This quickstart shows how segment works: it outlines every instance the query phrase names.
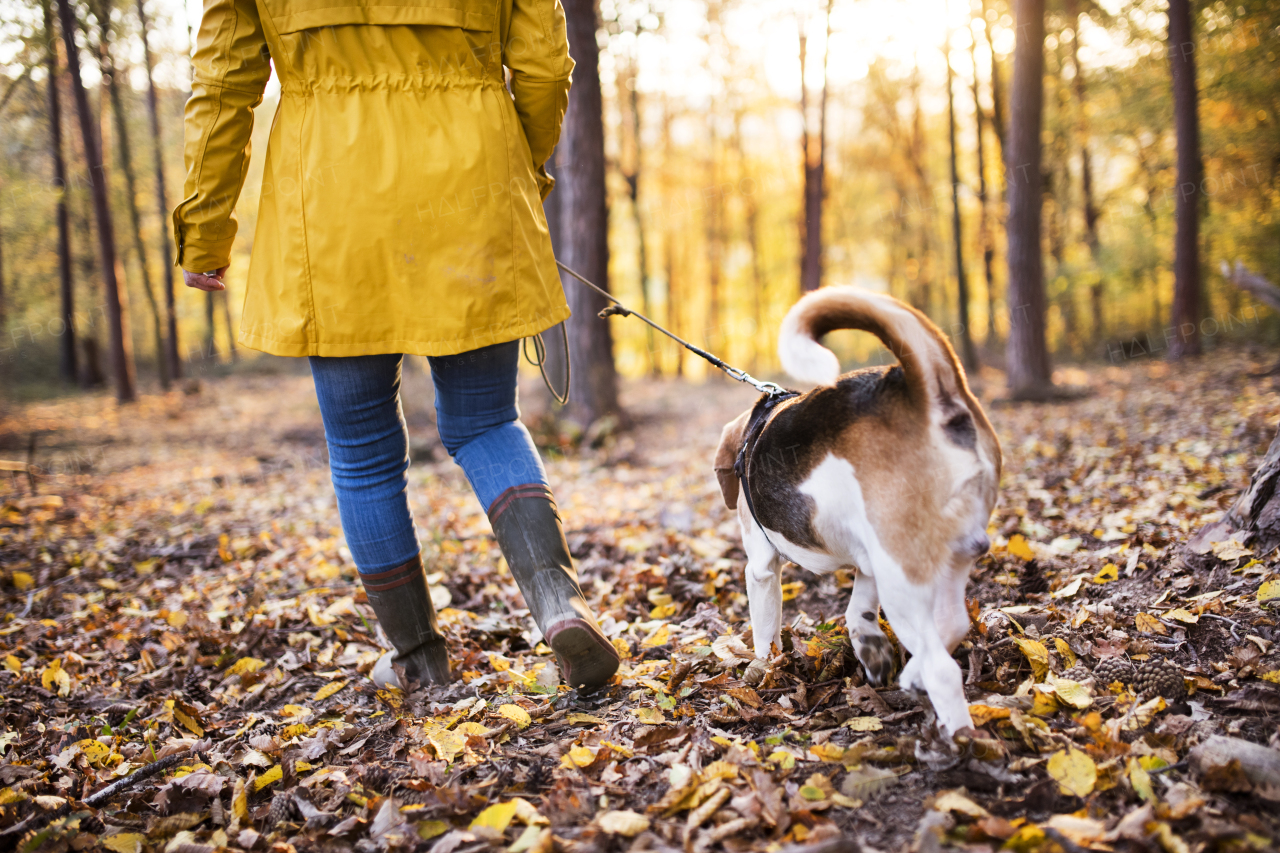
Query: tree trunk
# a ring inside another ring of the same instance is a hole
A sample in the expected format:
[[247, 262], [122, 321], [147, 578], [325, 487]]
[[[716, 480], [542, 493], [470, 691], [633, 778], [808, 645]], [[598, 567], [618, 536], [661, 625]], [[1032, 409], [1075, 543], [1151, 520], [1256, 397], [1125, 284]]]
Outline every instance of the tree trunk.
[[[639, 196], [642, 161], [641, 123], [639, 93], [637, 84], [638, 70], [638, 57], [633, 55], [627, 72], [618, 74], [618, 90], [620, 97], [624, 99], [631, 143], [629, 165], [620, 169], [627, 185], [634, 228], [636, 232], [638, 277], [643, 313], [652, 319], [652, 301], [648, 284], [648, 255], [646, 237]], [[645, 330], [650, 375], [657, 377], [661, 372], [656, 346], [654, 329], [646, 325]]]
[[1090, 126], [1088, 118], [1086, 88], [1083, 71], [1079, 58], [1080, 30], [1084, 17], [1078, 10], [1079, 0], [1069, 0], [1068, 10], [1075, 23], [1071, 52], [1074, 73], [1073, 86], [1077, 110], [1077, 127], [1080, 149], [1082, 202], [1086, 244], [1089, 249], [1096, 279], [1090, 286], [1090, 295], [1092, 334], [1095, 341], [1101, 341], [1106, 337], [1104, 307], [1104, 279], [1101, 273], [1100, 260], [1100, 243], [1098, 231], [1099, 210], [1096, 205], [1093, 189], [1092, 165], [1089, 148]]
[[[568, 38], [576, 66], [560, 143], [561, 176], [557, 191], [564, 193], [562, 214], [563, 241], [562, 254], [565, 264], [607, 290], [608, 284], [607, 211], [602, 101], [597, 40], [598, 18], [594, 0], [566, 0], [565, 7]], [[608, 304], [601, 296], [575, 281], [565, 289], [574, 316], [569, 320], [570, 350], [574, 364], [570, 413], [585, 426], [607, 416], [620, 414], [610, 325], [595, 316]]]
[[218, 301], [220, 305], [225, 327], [228, 335], [228, 350], [230, 363], [234, 364], [238, 362], [238, 352], [236, 344], [236, 336], [229, 308], [229, 293], [224, 290], [214, 294], [218, 296]]
[[1201, 168], [1194, 41], [1190, 0], [1169, 0], [1168, 51], [1170, 59], [1177, 145], [1177, 182], [1174, 275], [1175, 280], [1171, 322], [1177, 333], [1169, 348], [1169, 357], [1173, 359], [1200, 354], [1202, 345], [1198, 328], [1201, 317], [1201, 294], [1198, 244]]
[[994, 273], [994, 245], [989, 214], [984, 129], [986, 119], [980, 102], [979, 73], [976, 55], [976, 39], [970, 39], [970, 50], [974, 76], [972, 90], [974, 105], [976, 148], [980, 211], [979, 228], [979, 241], [982, 248], [987, 309], [987, 328], [986, 345], [989, 349], [997, 343]]
[[170, 383], [164, 336], [164, 324], [153, 286], [142, 231], [141, 215], [138, 206], [138, 195], [125, 107], [111, 50], [110, 14], [112, 0], [101, 0], [93, 7], [100, 29], [99, 56], [100, 68], [107, 85], [114, 121], [120, 167], [125, 179], [127, 207], [130, 219], [134, 248], [138, 261], [144, 291], [152, 317], [155, 342], [156, 363], [162, 388], [167, 389]]
[[104, 164], [87, 95], [81, 79], [78, 49], [75, 38], [76, 22], [70, 0], [57, 0], [60, 24], [67, 53], [72, 92], [75, 100], [90, 179], [90, 186], [97, 225], [101, 271], [103, 278], [110, 339], [110, 361], [117, 399], [121, 403], [133, 401], [136, 397], [133, 362], [128, 327], [126, 297], [120, 285], [121, 275], [114, 242], [114, 232], [109, 201], [108, 173]]
[[1189, 541], [1187, 547], [1193, 553], [1203, 555], [1211, 552], [1213, 543], [1234, 539], [1242, 545], [1251, 549], [1258, 558], [1263, 558], [1280, 545], [1280, 432], [1278, 432], [1261, 463], [1251, 478], [1248, 488], [1234, 503], [1222, 519], [1205, 527]]
[[51, 0], [42, 0], [46, 42], [48, 46], [47, 59], [48, 106], [50, 129], [50, 145], [53, 169], [53, 179], [57, 197], [55, 216], [57, 221], [58, 239], [60, 317], [63, 325], [63, 332], [59, 340], [59, 375], [64, 382], [75, 383], [78, 375], [74, 310], [74, 294], [69, 220], [66, 199], [66, 170], [63, 151], [59, 83], [60, 75], [57, 37], [55, 30]]
[[799, 53], [801, 78], [802, 145], [804, 185], [803, 207], [801, 217], [801, 293], [811, 292], [821, 287], [823, 272], [822, 220], [825, 195], [825, 143], [828, 93], [827, 73], [833, 0], [828, 0], [825, 12], [825, 34], [823, 50], [823, 82], [819, 100], [818, 132], [816, 136], [811, 132], [805, 68], [807, 57], [807, 39], [801, 22]]
[[944, 52], [947, 65], [947, 80], [950, 170], [952, 204], [952, 224], [958, 294], [958, 314], [961, 360], [966, 370], [971, 371], [977, 368], [978, 363], [971, 332], [969, 313], [969, 293], [964, 260], [961, 215], [958, 194], [959, 183], [957, 155], [955, 106], [953, 92], [954, 76], [950, 60], [950, 30]]
[[1008, 263], [1008, 303], [1010, 326], [1007, 354], [1007, 378], [1010, 396], [1015, 399], [1043, 399], [1052, 394], [1050, 366], [1045, 333], [1045, 293], [1041, 247], [1041, 134], [1043, 99], [1044, 0], [1015, 0], [1016, 38], [1006, 156]]
[[164, 295], [166, 326], [164, 358], [167, 362], [169, 376], [176, 380], [181, 377], [181, 367], [174, 286], [173, 255], [169, 240], [170, 212], [167, 205], [165, 175], [163, 156], [164, 148], [161, 135], [158, 112], [158, 98], [153, 73], [153, 61], [149, 46], [149, 25], [142, 0], [137, 0], [136, 6], [140, 24], [143, 53], [148, 85], [148, 107], [154, 154], [154, 167], [164, 281]]
[[[758, 368], [761, 362], [764, 324], [765, 278], [762, 267], [759, 226], [759, 202], [757, 196], [761, 183], [757, 181], [749, 192], [744, 189], [745, 227], [750, 258], [752, 281], [752, 308], [753, 330], [751, 337], [753, 343], [752, 358], [752, 370]], [[738, 160], [739, 187], [748, 179], [745, 150], [742, 143], [741, 124], [743, 113], [739, 108], [734, 114], [733, 146]]]
[[990, 82], [992, 93], [992, 126], [995, 132], [999, 149], [999, 155], [1002, 162], [1006, 161], [1006, 118], [1004, 108], [1004, 95], [1000, 80], [999, 65], [994, 45], [992, 21], [986, 17], [988, 12], [988, 5], [987, 0], [982, 0], [981, 6], [984, 17], [984, 30], [991, 56], [990, 65]]

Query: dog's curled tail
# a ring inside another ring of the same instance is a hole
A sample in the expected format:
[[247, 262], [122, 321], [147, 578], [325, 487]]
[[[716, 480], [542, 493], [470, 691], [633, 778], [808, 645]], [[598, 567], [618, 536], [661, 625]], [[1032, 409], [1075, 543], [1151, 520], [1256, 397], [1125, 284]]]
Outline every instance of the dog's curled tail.
[[930, 402], [952, 399], [968, 388], [956, 355], [940, 329], [919, 311], [892, 297], [849, 286], [833, 286], [820, 289], [805, 296], [790, 309], [781, 326], [778, 348], [782, 366], [795, 380], [830, 386], [837, 382], [840, 370], [836, 355], [818, 342], [825, 334], [838, 329], [862, 330], [875, 334], [900, 362], [913, 400], [926, 407]]

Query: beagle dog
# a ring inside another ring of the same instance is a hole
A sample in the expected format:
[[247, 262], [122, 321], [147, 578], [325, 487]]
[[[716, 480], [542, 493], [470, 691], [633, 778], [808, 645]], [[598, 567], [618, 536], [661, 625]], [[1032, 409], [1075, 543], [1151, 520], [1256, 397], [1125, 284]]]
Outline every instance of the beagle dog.
[[[852, 646], [872, 682], [883, 685], [893, 674], [893, 648], [878, 624], [879, 607], [910, 657], [899, 677], [903, 688], [927, 694], [947, 735], [972, 725], [959, 666], [950, 655], [969, 630], [965, 591], [970, 567], [990, 547], [986, 527], [996, 500], [1002, 460], [998, 440], [945, 336], [925, 315], [894, 298], [852, 287], [826, 287], [804, 297], [788, 312], [780, 330], [779, 353], [783, 367], [794, 379], [819, 386], [805, 393], [767, 395], [724, 428], [714, 465], [726, 505], [737, 512], [747, 556], [747, 584], [755, 657], [767, 660], [772, 644], [780, 643], [782, 608], [781, 569], [786, 559], [820, 575], [847, 566], [855, 571], [855, 584], [846, 613]], [[874, 333], [898, 359], [899, 365], [840, 373], [836, 356], [817, 341], [836, 328]]]

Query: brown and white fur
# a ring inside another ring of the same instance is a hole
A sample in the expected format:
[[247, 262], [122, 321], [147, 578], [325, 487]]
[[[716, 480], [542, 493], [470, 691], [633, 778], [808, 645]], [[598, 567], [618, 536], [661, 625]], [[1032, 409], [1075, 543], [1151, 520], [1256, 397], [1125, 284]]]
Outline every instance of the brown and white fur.
[[[805, 296], [788, 313], [780, 329], [779, 352], [783, 367], [793, 378], [819, 387], [777, 405], [745, 464], [756, 518], [740, 495], [734, 466], [751, 413], [747, 412], [725, 426], [714, 465], [727, 506], [737, 509], [747, 559], [747, 584], [756, 658], [768, 659], [772, 643], [779, 643], [782, 612], [781, 569], [786, 559], [820, 575], [846, 566], [857, 572], [846, 618], [854, 650], [873, 682], [884, 683], [892, 676], [892, 649], [876, 618], [879, 607], [911, 658], [899, 676], [903, 688], [927, 693], [947, 735], [972, 725], [959, 667], [950, 655], [969, 630], [964, 591], [971, 566], [990, 547], [986, 529], [996, 498], [1002, 462], [998, 440], [945, 336], [925, 315], [891, 297], [851, 287], [828, 287]], [[873, 332], [899, 358], [898, 366], [857, 370], [840, 376], [837, 358], [817, 341], [836, 328]]]

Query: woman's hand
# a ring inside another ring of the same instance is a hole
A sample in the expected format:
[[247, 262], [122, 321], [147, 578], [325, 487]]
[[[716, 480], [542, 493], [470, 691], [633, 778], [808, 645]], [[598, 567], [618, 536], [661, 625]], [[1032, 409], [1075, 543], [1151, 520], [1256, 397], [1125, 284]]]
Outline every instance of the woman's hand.
[[229, 267], [225, 266], [215, 271], [204, 273], [200, 273], [184, 270], [184, 281], [187, 286], [201, 291], [212, 292], [225, 290], [225, 284], [221, 279]]

